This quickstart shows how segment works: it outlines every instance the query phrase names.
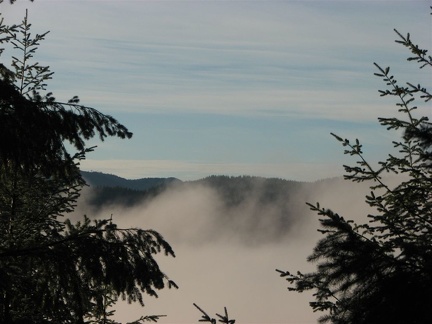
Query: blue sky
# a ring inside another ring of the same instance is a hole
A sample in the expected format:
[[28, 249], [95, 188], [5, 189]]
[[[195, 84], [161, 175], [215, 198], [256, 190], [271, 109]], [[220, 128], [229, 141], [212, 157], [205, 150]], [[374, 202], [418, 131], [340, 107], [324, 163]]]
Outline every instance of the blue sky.
[[[384, 86], [376, 76], [373, 61], [390, 67], [400, 81], [429, 82], [431, 76], [406, 61], [407, 52], [395, 42], [394, 27], [403, 33], [410, 32], [414, 41], [425, 47], [431, 46], [430, 1], [214, 1], [37, 1], [33, 3], [22, 0], [11, 6], [6, 2], [0, 5], [6, 23], [20, 22], [27, 7], [34, 32], [51, 31], [41, 46], [36, 58], [40, 63], [49, 65], [55, 74], [48, 87], [59, 100], [66, 100], [77, 94], [83, 103], [113, 116], [130, 128], [135, 136], [130, 140], [108, 139], [105, 143], [91, 142], [99, 147], [82, 164], [83, 169], [107, 172], [130, 178], [174, 176], [186, 181], [214, 174], [239, 175], [254, 175], [299, 180], [314, 180], [343, 174], [342, 164], [355, 163], [343, 154], [343, 148], [330, 136], [330, 132], [353, 139], [358, 138], [364, 143], [366, 156], [373, 161], [383, 159], [391, 148], [392, 135], [377, 124], [377, 116], [392, 116], [397, 109], [391, 100], [380, 98], [377, 89]], [[431, 115], [430, 106], [423, 108], [426, 114]], [[1, 61], [8, 61], [5, 53]]]

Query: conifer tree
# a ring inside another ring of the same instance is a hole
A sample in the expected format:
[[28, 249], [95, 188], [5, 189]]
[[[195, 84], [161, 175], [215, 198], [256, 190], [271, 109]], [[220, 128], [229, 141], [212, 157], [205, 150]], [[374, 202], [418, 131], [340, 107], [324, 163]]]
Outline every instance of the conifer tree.
[[[290, 283], [289, 290], [298, 292], [313, 291], [315, 299], [310, 304], [314, 311], [322, 311], [326, 314], [320, 318], [320, 323], [404, 323], [430, 323], [432, 319], [432, 158], [432, 125], [427, 117], [428, 111], [422, 111], [415, 105], [416, 101], [430, 102], [432, 94], [422, 85], [408, 82], [404, 84], [399, 83], [390, 72], [390, 67], [383, 68], [375, 63], [378, 72], [374, 74], [382, 79], [388, 88], [379, 91], [381, 96], [396, 98], [399, 117], [379, 118], [379, 123], [391, 131], [398, 130], [402, 138], [393, 142], [399, 154], [389, 154], [386, 160], [373, 167], [364, 156], [361, 143], [357, 140], [353, 142], [332, 134], [346, 148], [345, 153], [359, 158], [356, 166], [345, 166], [345, 179], [356, 182], [371, 181], [371, 192], [366, 197], [366, 202], [375, 212], [369, 216], [369, 223], [359, 224], [317, 204], [308, 205], [322, 217], [320, 221], [324, 237], [318, 242], [308, 260], [317, 263], [316, 271], [310, 273], [292, 272], [276, 270]], [[432, 68], [432, 59], [425, 50], [412, 42], [409, 33], [405, 37], [395, 29], [398, 37], [397, 41], [412, 52], [407, 61], [418, 62], [422, 69]], [[388, 175], [401, 177], [399, 185], [391, 186], [385, 182]]]
[[[21, 24], [7, 27], [0, 19], [0, 43], [14, 48], [20, 55], [13, 55], [11, 65], [0, 64], [0, 194], [0, 231], [2, 239], [0, 243], [0, 323], [84, 323], [102, 319], [101, 323], [110, 323], [107, 319], [113, 313], [106, 307], [119, 297], [132, 302], [138, 302], [144, 305], [143, 294], [157, 296], [156, 290], [175, 285], [159, 268], [154, 255], [161, 252], [174, 257], [173, 250], [160, 234], [152, 230], [120, 228], [110, 219], [92, 221], [87, 217], [75, 224], [63, 217], [73, 211], [84, 183], [79, 170], [79, 161], [93, 149], [86, 146], [86, 141], [97, 135], [103, 140], [110, 135], [129, 139], [132, 135], [128, 129], [112, 117], [80, 104], [77, 96], [66, 102], [57, 101], [45, 88], [53, 73], [49, 69], [34, 62], [33, 57], [39, 45], [47, 33], [33, 36], [30, 31], [31, 26], [26, 15]], [[68, 142], [76, 151], [73, 155], [65, 148]]]

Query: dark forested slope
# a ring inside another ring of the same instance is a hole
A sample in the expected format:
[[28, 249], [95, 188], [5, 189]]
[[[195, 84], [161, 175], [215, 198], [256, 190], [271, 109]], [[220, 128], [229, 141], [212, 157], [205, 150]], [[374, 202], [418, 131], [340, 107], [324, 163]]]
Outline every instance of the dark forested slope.
[[90, 189], [86, 193], [85, 202], [96, 210], [104, 206], [115, 205], [119, 206], [130, 207], [143, 202], [148, 199], [156, 196], [163, 191], [170, 185], [182, 182], [175, 178], [157, 178], [127, 179], [122, 178], [115, 175], [98, 172], [81, 171], [84, 178]]
[[141, 191], [153, 188], [162, 185], [168, 184], [174, 182], [180, 182], [180, 180], [173, 178], [152, 178], [130, 179], [125, 179], [121, 177], [115, 175], [98, 172], [81, 171], [81, 172], [88, 185], [95, 187], [118, 187]]
[[[85, 172], [84, 177], [90, 185], [82, 200], [95, 211], [113, 208], [128, 208], [140, 205], [145, 206], [155, 201], [166, 205], [179, 204], [174, 208], [175, 212], [169, 217], [179, 219], [187, 219], [190, 215], [183, 215], [182, 209], [186, 205], [190, 205], [186, 212], [195, 214], [202, 219], [212, 219], [209, 223], [216, 228], [240, 238], [244, 242], [259, 242], [265, 239], [278, 240], [286, 236], [294, 223], [300, 221], [308, 208], [305, 203], [309, 198], [308, 193], [315, 183], [298, 182], [274, 178], [265, 178], [249, 176], [232, 177], [228, 176], [210, 176], [201, 180], [183, 182], [176, 179], [166, 179], [162, 178], [152, 179], [127, 180], [119, 177], [97, 173]], [[197, 203], [203, 198], [203, 194], [211, 192], [211, 200], [204, 203]], [[138, 182], [142, 185], [141, 190], [135, 189]], [[184, 197], [173, 202], [172, 197]]]
[[125, 179], [114, 175], [97, 172], [92, 172], [82, 171], [83, 176], [92, 191], [92, 198], [87, 202], [94, 207], [101, 207], [106, 203], [110, 204], [115, 203], [120, 205], [129, 206], [140, 203], [149, 198], [154, 197], [168, 189], [176, 188], [178, 190], [188, 187], [200, 185], [208, 187], [216, 191], [226, 207], [235, 207], [253, 199], [256, 203], [261, 205], [274, 204], [280, 204], [281, 201], [285, 201], [295, 192], [302, 188], [306, 187], [311, 184], [302, 182], [292, 181], [274, 178], [266, 178], [250, 176], [239, 176], [235, 177], [227, 176], [211, 176], [195, 181], [187, 181], [183, 182], [175, 178], [145, 178], [133, 180]]

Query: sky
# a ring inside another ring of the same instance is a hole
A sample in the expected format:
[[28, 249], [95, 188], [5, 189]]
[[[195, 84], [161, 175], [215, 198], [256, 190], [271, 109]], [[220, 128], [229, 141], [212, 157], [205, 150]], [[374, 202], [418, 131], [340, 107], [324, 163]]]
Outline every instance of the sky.
[[[99, 146], [82, 164], [82, 169], [106, 172], [129, 178], [158, 177], [176, 177], [182, 180], [194, 180], [210, 175], [252, 175], [310, 181], [343, 174], [343, 165], [354, 161], [343, 155], [343, 149], [329, 132], [351, 139], [359, 138], [365, 146], [366, 156], [372, 161], [382, 160], [391, 147], [392, 136], [377, 124], [377, 116], [393, 116], [396, 109], [392, 100], [380, 98], [377, 90], [384, 86], [381, 80], [372, 74], [376, 71], [373, 62], [390, 67], [400, 80], [427, 81], [429, 75], [406, 62], [407, 52], [395, 42], [394, 27], [403, 33], [410, 32], [414, 41], [425, 47], [431, 45], [430, 1], [258, 1], [50, 1], [38, 0], [33, 3], [21, 0], [12, 5], [6, 1], [0, 5], [2, 15], [6, 23], [20, 23], [27, 7], [34, 34], [50, 31], [35, 56], [35, 60], [50, 67], [56, 73], [48, 86], [58, 100], [67, 100], [78, 94], [82, 104], [93, 107], [116, 118], [135, 134], [131, 140], [109, 139], [101, 144], [97, 139], [88, 144]], [[5, 53], [2, 60], [8, 62], [10, 55]]]

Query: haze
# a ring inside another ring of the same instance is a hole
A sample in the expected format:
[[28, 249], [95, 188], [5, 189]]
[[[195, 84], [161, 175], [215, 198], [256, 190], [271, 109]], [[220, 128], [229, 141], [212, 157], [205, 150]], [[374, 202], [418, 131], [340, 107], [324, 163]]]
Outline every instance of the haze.
[[[142, 315], [167, 314], [159, 323], [196, 323], [201, 316], [192, 304], [196, 303], [212, 315], [223, 312], [223, 307], [227, 307], [230, 315], [240, 323], [315, 323], [318, 315], [312, 312], [308, 304], [311, 299], [310, 294], [299, 294], [288, 291], [286, 282], [278, 276], [274, 269], [312, 271], [313, 265], [305, 262], [320, 235], [316, 230], [318, 226], [318, 216], [308, 210], [305, 201], [318, 202], [350, 218], [361, 219], [369, 212], [363, 202], [367, 187], [363, 185], [356, 185], [337, 179], [310, 184], [288, 195], [286, 202], [281, 201], [273, 206], [260, 206], [253, 196], [238, 207], [227, 209], [216, 192], [210, 188], [202, 185], [192, 185], [182, 189], [174, 188], [141, 205], [127, 209], [108, 204], [97, 214], [84, 203], [91, 196], [91, 191], [84, 192], [77, 215], [87, 214], [99, 217], [108, 217], [113, 213], [114, 220], [123, 227], [138, 227], [158, 230], [173, 247], [177, 258], [158, 257], [162, 270], [180, 286], [178, 290], [162, 290], [158, 299], [145, 297], [146, 306], [142, 308], [138, 305], [122, 305], [117, 307], [117, 319], [123, 322], [135, 320]], [[285, 218], [290, 224], [286, 232], [278, 233], [279, 222], [277, 218], [284, 203], [290, 204]]]

